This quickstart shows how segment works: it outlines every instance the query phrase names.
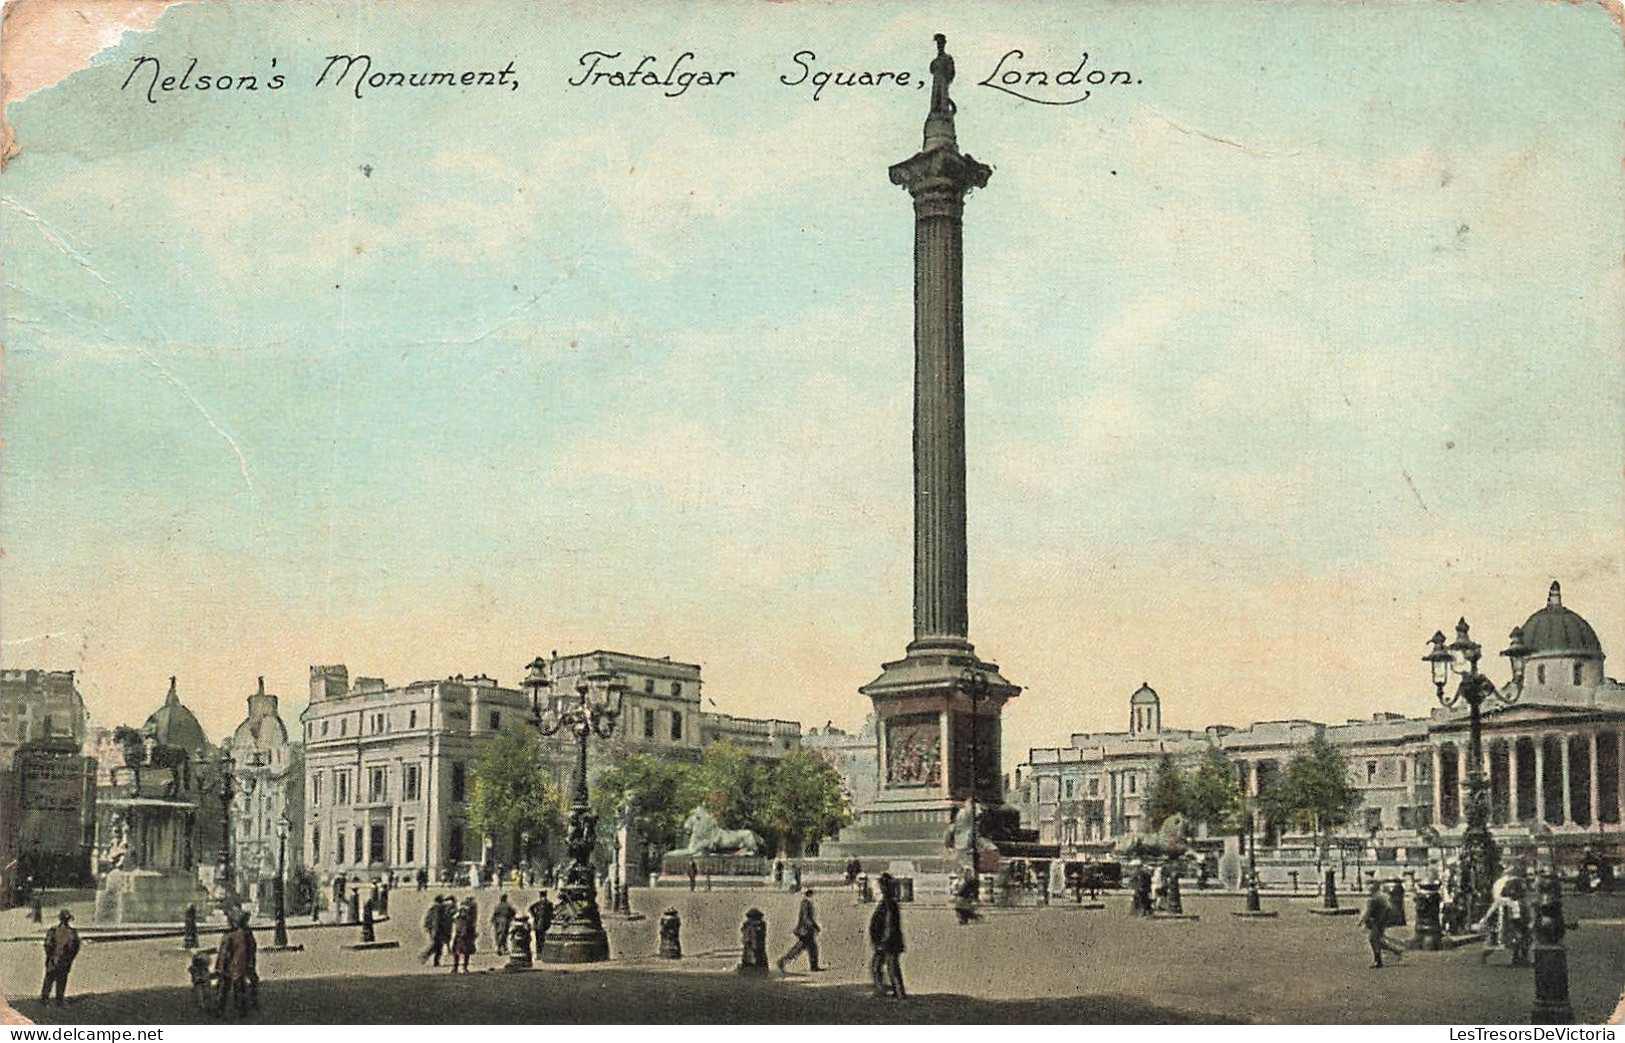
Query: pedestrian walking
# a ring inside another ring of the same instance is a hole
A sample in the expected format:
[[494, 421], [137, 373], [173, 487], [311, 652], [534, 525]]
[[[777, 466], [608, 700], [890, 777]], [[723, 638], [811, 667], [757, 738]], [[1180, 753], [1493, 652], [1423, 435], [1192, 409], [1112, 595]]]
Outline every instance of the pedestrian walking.
[[497, 955], [506, 955], [508, 950], [508, 936], [517, 912], [508, 902], [508, 897], [505, 893], [500, 896], [491, 918]]
[[691, 859], [687, 868], [687, 875], [691, 892], [696, 891], [696, 882], [698, 874], [698, 867], [696, 862]]
[[42, 1004], [47, 1003], [50, 991], [54, 988], [57, 1006], [65, 1005], [65, 994], [69, 973], [81, 946], [78, 932], [70, 924], [74, 917], [70, 911], [63, 909], [58, 913], [58, 924], [47, 931], [44, 940], [44, 956], [45, 970], [40, 999]]
[[1366, 931], [1373, 958], [1372, 969], [1380, 969], [1383, 965], [1382, 957], [1385, 951], [1391, 953], [1396, 960], [1402, 958], [1404, 951], [1384, 936], [1393, 914], [1380, 882], [1372, 881], [1368, 897], [1358, 923]]
[[453, 930], [452, 947], [452, 972], [456, 973], [460, 969], [466, 974], [469, 968], [469, 961], [475, 950], [475, 928], [474, 907], [472, 902], [466, 902], [456, 914]]
[[532, 927], [534, 945], [538, 954], [545, 934], [551, 925], [554, 913], [554, 907], [546, 890], [541, 890], [537, 901], [530, 906], [528, 910]]
[[888, 872], [879, 876], [880, 900], [870, 918], [869, 931], [872, 950], [871, 975], [877, 999], [888, 996], [901, 1000], [907, 998], [900, 967], [900, 956], [905, 949], [895, 882]]
[[428, 939], [428, 945], [420, 956], [420, 960], [427, 961], [432, 957], [433, 965], [439, 967], [445, 942], [442, 937], [442, 916], [444, 909], [444, 895], [437, 895], [427, 908], [424, 916], [423, 927]]
[[360, 915], [360, 899], [359, 884], [351, 884], [348, 901], [348, 923], [359, 923]]
[[42, 896], [39, 889], [35, 888], [32, 892], [30, 898], [30, 918], [32, 922], [37, 924], [43, 922], [42, 901]]
[[977, 907], [979, 896], [979, 884], [975, 875], [967, 875], [959, 884], [952, 904], [960, 925], [965, 925], [980, 919]]
[[784, 974], [786, 970], [786, 964], [804, 952], [808, 955], [810, 971], [820, 972], [817, 936], [821, 929], [816, 919], [813, 901], [813, 890], [809, 888], [805, 890], [799, 909], [798, 919], [793, 931], [796, 941], [787, 953], [777, 961], [777, 969]]

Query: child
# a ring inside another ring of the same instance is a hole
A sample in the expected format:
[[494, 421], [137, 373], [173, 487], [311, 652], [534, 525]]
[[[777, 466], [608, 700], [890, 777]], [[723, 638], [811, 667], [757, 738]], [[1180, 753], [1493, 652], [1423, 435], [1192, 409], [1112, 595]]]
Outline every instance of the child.
[[188, 969], [194, 1003], [197, 1008], [212, 1013], [216, 1011], [214, 992], [211, 987], [213, 978], [209, 951], [197, 951], [193, 955]]

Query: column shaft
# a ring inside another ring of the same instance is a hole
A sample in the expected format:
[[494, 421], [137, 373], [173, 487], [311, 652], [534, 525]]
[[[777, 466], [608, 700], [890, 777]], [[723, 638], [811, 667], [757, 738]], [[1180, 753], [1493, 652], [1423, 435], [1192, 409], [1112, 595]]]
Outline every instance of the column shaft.
[[1432, 750], [1433, 827], [1438, 828], [1443, 827], [1442, 776], [1442, 757], [1440, 747], [1435, 745]]
[[916, 638], [965, 638], [968, 633], [967, 607], [962, 272], [962, 194], [951, 189], [933, 188], [916, 195], [915, 264], [915, 412], [914, 416], [915, 594], [914, 618]]
[[1598, 732], [1594, 727], [1589, 734], [1589, 783], [1588, 806], [1589, 814], [1588, 825], [1596, 825], [1599, 820], [1599, 779], [1598, 756]]
[[1508, 745], [1509, 824], [1516, 824], [1520, 821], [1519, 782], [1519, 761], [1518, 750], [1520, 739], [1517, 735], [1509, 738]]
[[1535, 764], [1535, 792], [1536, 822], [1543, 824], [1547, 821], [1548, 814], [1545, 796], [1546, 791], [1545, 782], [1544, 760], [1545, 736], [1541, 734], [1534, 737]]
[[1560, 736], [1562, 783], [1562, 791], [1563, 807], [1560, 822], [1565, 825], [1573, 825], [1571, 778], [1570, 736], [1566, 735]]

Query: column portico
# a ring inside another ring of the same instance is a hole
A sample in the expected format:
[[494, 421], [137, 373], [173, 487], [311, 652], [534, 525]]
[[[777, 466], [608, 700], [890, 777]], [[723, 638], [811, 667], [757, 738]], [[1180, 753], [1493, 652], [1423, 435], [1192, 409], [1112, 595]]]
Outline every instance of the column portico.
[[1536, 810], [1535, 819], [1537, 823], [1544, 824], [1547, 820], [1548, 816], [1545, 797], [1546, 792], [1544, 762], [1545, 734], [1537, 734], [1533, 740], [1533, 745], [1535, 757], [1535, 800]]
[[1522, 737], [1514, 735], [1507, 740], [1508, 748], [1509, 823], [1515, 825], [1520, 821], [1519, 790], [1519, 761], [1518, 748]]

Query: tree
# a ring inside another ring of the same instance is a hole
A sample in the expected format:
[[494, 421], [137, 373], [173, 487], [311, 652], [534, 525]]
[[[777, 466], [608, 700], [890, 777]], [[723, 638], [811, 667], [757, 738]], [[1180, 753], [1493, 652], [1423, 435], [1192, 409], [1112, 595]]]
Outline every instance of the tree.
[[761, 814], [771, 830], [789, 850], [800, 850], [807, 842], [816, 842], [837, 833], [852, 818], [843, 781], [834, 767], [816, 753], [802, 749], [792, 749], [770, 770], [767, 789], [767, 799]]
[[1322, 735], [1317, 735], [1289, 761], [1283, 774], [1259, 799], [1267, 815], [1277, 822], [1290, 822], [1302, 830], [1317, 832], [1321, 835], [1322, 858], [1334, 830], [1348, 821], [1350, 814], [1360, 801], [1359, 792], [1349, 780], [1347, 761], [1343, 754]]
[[[512, 839], [517, 854], [530, 858], [537, 844], [549, 835], [560, 831], [567, 806], [565, 798], [540, 769], [542, 746], [539, 734], [528, 725], [501, 732], [489, 743], [473, 765], [468, 820], [474, 830], [494, 839]], [[522, 834], [528, 837], [530, 847], [522, 852], [518, 850]]]
[[1211, 831], [1227, 830], [1232, 817], [1241, 802], [1241, 790], [1234, 766], [1217, 746], [1209, 746], [1205, 751], [1200, 762], [1187, 779], [1183, 795], [1185, 814], [1194, 823], [1206, 824]]
[[1164, 821], [1174, 814], [1185, 814], [1184, 798], [1185, 778], [1171, 755], [1163, 753], [1146, 804], [1145, 816], [1148, 824], [1153, 831], [1159, 829]]
[[681, 833], [683, 821], [693, 804], [684, 804], [684, 798], [692, 793], [695, 785], [690, 777], [696, 769], [694, 765], [679, 761], [659, 759], [644, 753], [622, 758], [594, 784], [593, 805], [601, 823], [618, 822], [623, 804], [627, 809], [632, 827], [648, 847], [660, 853], [676, 848], [686, 839]]
[[764, 815], [769, 791], [769, 773], [767, 767], [742, 747], [723, 741], [707, 745], [700, 763], [685, 775], [685, 785], [678, 788], [683, 816], [694, 806], [702, 804], [709, 809], [722, 827], [730, 829], [751, 829], [770, 841], [777, 837]]

